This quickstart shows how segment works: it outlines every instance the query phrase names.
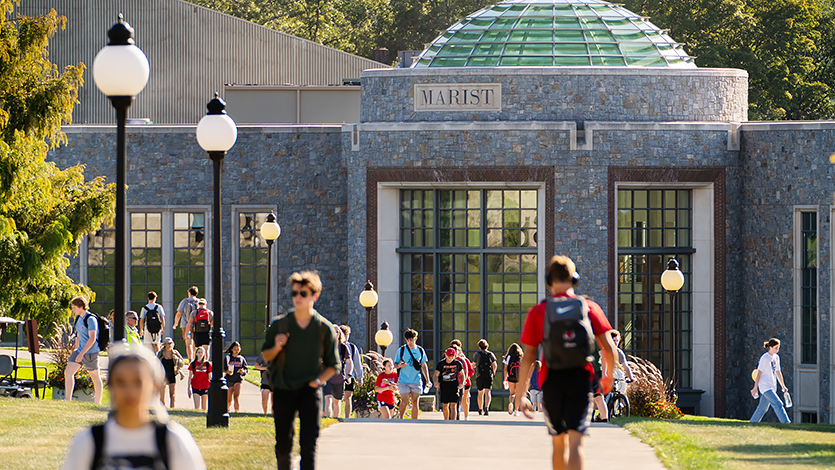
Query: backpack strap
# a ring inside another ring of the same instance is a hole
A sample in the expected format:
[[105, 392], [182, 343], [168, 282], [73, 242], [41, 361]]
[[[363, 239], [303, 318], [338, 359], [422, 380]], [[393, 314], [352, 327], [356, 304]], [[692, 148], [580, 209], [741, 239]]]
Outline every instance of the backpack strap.
[[162, 423], [156, 423], [155, 432], [156, 443], [160, 458], [166, 470], [170, 468], [168, 446], [168, 428], [166, 424]]
[[100, 424], [91, 427], [91, 431], [94, 443], [94, 451], [91, 463], [91, 470], [96, 470], [100, 466], [100, 462], [103, 454], [104, 438], [104, 424]]

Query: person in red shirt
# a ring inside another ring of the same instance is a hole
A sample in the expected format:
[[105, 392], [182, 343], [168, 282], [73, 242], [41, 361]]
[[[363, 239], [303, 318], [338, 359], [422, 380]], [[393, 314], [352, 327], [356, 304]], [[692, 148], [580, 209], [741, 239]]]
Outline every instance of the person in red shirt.
[[377, 392], [377, 405], [383, 419], [390, 419], [396, 404], [395, 390], [397, 390], [397, 386], [398, 374], [394, 371], [392, 359], [385, 358], [382, 364], [385, 371], [378, 375], [375, 384], [375, 392]]
[[449, 345], [457, 350], [456, 358], [464, 364], [466, 379], [464, 385], [464, 389], [459, 402], [459, 412], [456, 416], [460, 418], [461, 411], [463, 412], [464, 420], [469, 421], [470, 393], [471, 387], [472, 385], [471, 378], [475, 373], [475, 368], [463, 352], [461, 340], [453, 339]]
[[[594, 369], [590, 361], [581, 367], [562, 369], [551, 369], [543, 355], [539, 379], [542, 387], [546, 423], [553, 438], [553, 469], [579, 470], [584, 468], [582, 443], [585, 432], [590, 424], [592, 404]], [[537, 359], [538, 346], [544, 341], [544, 327], [547, 300], [529, 309], [520, 340], [524, 347], [524, 354], [519, 373], [521, 390], [517, 389], [516, 406], [529, 419], [533, 418], [530, 401], [526, 399], [532, 365]], [[599, 305], [589, 300], [584, 300], [593, 334], [602, 351], [606, 365], [600, 385], [605, 395], [613, 388], [614, 345], [608, 332], [612, 328]], [[573, 287], [579, 277], [574, 263], [570, 258], [563, 256], [554, 256], [547, 267], [546, 283], [552, 296], [557, 300], [561, 298], [575, 298]]]
[[195, 355], [195, 360], [189, 365], [188, 394], [190, 398], [193, 398], [195, 409], [206, 410], [208, 402], [208, 391], [210, 383], [211, 365], [205, 358], [206, 354], [204, 348], [197, 348]]

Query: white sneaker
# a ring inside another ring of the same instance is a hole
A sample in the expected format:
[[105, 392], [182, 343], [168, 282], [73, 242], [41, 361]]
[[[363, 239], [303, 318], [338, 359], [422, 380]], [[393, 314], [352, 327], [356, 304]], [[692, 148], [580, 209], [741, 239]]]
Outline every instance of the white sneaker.
[[520, 416], [519, 415], [518, 411], [514, 411], [513, 414], [513, 416], [518, 417], [516, 416]]
[[464, 418], [465, 421], [469, 421], [469, 416], [468, 416]]

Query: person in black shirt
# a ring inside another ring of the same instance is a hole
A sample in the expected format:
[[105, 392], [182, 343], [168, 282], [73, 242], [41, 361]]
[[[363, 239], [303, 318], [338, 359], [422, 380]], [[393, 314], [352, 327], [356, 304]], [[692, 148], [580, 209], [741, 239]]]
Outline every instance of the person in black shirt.
[[445, 359], [437, 364], [433, 380], [436, 388], [440, 390], [441, 401], [445, 420], [455, 420], [457, 411], [457, 402], [466, 380], [466, 376], [464, 370], [464, 366], [456, 357], [457, 351], [453, 348], [447, 348], [445, 355]]

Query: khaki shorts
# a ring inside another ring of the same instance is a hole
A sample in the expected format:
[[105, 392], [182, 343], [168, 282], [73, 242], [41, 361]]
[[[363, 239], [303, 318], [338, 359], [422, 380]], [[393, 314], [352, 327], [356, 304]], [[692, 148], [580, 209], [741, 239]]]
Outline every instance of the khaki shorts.
[[151, 333], [146, 329], [144, 332], [143, 340], [143, 344], [161, 344], [162, 337], [163, 333], [162, 330], [157, 333]]
[[76, 350], [70, 355], [68, 362], [72, 362], [79, 363], [88, 371], [97, 371], [99, 368], [99, 353], [92, 353], [84, 354], [79, 361], [80, 351]]

